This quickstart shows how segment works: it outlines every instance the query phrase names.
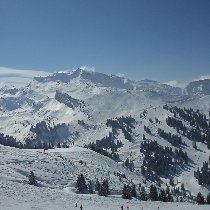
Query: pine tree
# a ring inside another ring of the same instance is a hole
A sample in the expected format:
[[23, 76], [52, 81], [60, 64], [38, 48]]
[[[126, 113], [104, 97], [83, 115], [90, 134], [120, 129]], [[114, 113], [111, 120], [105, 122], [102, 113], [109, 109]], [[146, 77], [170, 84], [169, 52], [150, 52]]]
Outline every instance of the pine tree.
[[185, 191], [185, 187], [183, 182], [181, 185], [181, 191]]
[[131, 187], [131, 196], [135, 198], [137, 197], [136, 188], [135, 184], [134, 183]]
[[174, 186], [174, 182], [173, 178], [170, 178], [170, 182], [169, 182], [171, 186]]
[[146, 192], [144, 186], [141, 187], [140, 196], [140, 200], [145, 201], [147, 200], [147, 197]]
[[166, 191], [166, 198], [167, 202], [173, 202], [173, 196], [171, 194], [169, 186], [167, 186]]
[[99, 191], [100, 189], [100, 183], [98, 179], [98, 177], [95, 184], [95, 191]]
[[37, 183], [36, 178], [33, 171], [30, 171], [29, 178], [28, 176], [29, 180], [29, 184], [32, 185], [37, 186]]
[[204, 196], [199, 192], [197, 195], [197, 198], [196, 199], [198, 204], [205, 204]]
[[210, 192], [207, 196], [206, 201], [207, 204], [210, 204]]
[[126, 168], [127, 166], [128, 168], [130, 161], [129, 163], [129, 159], [127, 158], [124, 164]]
[[210, 132], [208, 132], [207, 137], [207, 146], [209, 150], [210, 148]]
[[141, 169], [141, 173], [143, 176], [146, 172], [145, 168], [142, 164]]
[[87, 189], [87, 187], [85, 179], [83, 175], [84, 174], [80, 174], [77, 178], [76, 185], [77, 191], [80, 193], [84, 193]]
[[43, 148], [44, 150], [48, 150], [48, 146], [47, 143], [43, 143], [42, 149]]
[[166, 202], [167, 202], [166, 194], [164, 190], [162, 189], [159, 195], [159, 201]]
[[105, 196], [106, 198], [109, 194], [109, 186], [107, 178], [105, 181], [104, 179], [101, 185], [100, 183], [100, 189], [99, 187], [98, 194], [101, 196]]
[[130, 187], [127, 185], [125, 183], [122, 191], [122, 198], [125, 199], [131, 199], [131, 196]]
[[125, 183], [122, 191], [122, 197], [123, 199], [127, 199], [127, 187]]
[[93, 194], [93, 185], [91, 179], [88, 183], [88, 187], [87, 185], [89, 193], [92, 194]]
[[158, 201], [158, 194], [156, 186], [152, 185], [151, 184], [150, 189], [149, 196], [152, 201]]
[[103, 180], [102, 186], [104, 187], [105, 191], [105, 196], [108, 196], [110, 194], [109, 190], [109, 186], [108, 179], [104, 179], [106, 180]]

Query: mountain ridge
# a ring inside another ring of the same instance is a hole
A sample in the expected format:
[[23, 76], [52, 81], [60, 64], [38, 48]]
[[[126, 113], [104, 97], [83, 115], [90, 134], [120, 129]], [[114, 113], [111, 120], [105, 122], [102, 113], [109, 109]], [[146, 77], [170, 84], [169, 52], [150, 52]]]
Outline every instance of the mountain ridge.
[[[185, 88], [181, 88], [179, 87], [173, 86], [153, 80], [146, 79], [142, 80], [131, 80], [127, 78], [115, 75], [105, 75], [107, 74], [92, 71], [88, 71], [79, 68], [70, 72], [58, 72], [53, 74], [49, 76], [39, 77], [34, 77], [34, 80], [41, 82], [59, 81], [61, 82], [68, 83], [72, 80], [78, 78], [88, 81], [92, 82], [93, 84], [105, 87], [110, 87], [129, 90], [138, 89], [144, 91], [154, 91], [168, 94], [181, 95], [185, 94], [190, 95], [196, 95], [200, 94], [209, 95], [210, 93], [209, 89], [210, 85], [209, 79], [204, 79], [196, 81], [192, 81], [187, 84]], [[202, 90], [201, 85], [203, 88]]]
[[[49, 76], [36, 78], [27, 86], [17, 89], [10, 89], [4, 88], [0, 89], [0, 133], [4, 134], [0, 139], [8, 147], [12, 141], [12, 145], [21, 148], [26, 148], [34, 154], [35, 149], [59, 148], [54, 150], [60, 154], [67, 150], [71, 152], [78, 147], [84, 147], [88, 150], [94, 151], [112, 159], [124, 166], [128, 173], [135, 177], [135, 182], [149, 182], [144, 186], [148, 189], [152, 182], [158, 185], [160, 180], [163, 188], [170, 184], [170, 177], [176, 182], [175, 187], [180, 188], [183, 183], [186, 189], [194, 195], [199, 191], [206, 195], [209, 187], [199, 185], [194, 174], [198, 167], [202, 167], [203, 162], [207, 161], [210, 155], [210, 151], [207, 147], [207, 134], [205, 123], [208, 119], [208, 110], [210, 106], [210, 96], [201, 93], [185, 94], [179, 89], [150, 80], [134, 81], [115, 76], [110, 76], [100, 73], [83, 71], [79, 69], [71, 73], [59, 73]], [[160, 155], [166, 155], [170, 161], [169, 173], [164, 173], [164, 168], [156, 172], [156, 165], [148, 164], [150, 160], [157, 165], [159, 160], [168, 160]], [[153, 173], [142, 174], [143, 166], [146, 170], [151, 165]], [[193, 146], [193, 139], [196, 134], [197, 151]], [[70, 180], [70, 186], [74, 185], [75, 180]], [[176, 128], [176, 123], [182, 125]], [[157, 153], [159, 149], [163, 154]], [[71, 147], [65, 149], [60, 147]], [[153, 148], [158, 148], [156, 152]]]

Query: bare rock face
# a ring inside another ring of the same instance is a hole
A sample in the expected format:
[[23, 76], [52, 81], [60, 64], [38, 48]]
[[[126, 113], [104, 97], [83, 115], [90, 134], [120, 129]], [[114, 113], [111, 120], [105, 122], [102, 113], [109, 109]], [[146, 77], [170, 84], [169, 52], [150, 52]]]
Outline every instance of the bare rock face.
[[64, 104], [70, 108], [74, 109], [80, 107], [82, 107], [84, 103], [83, 101], [76, 99], [70, 96], [69, 94], [60, 92], [61, 91], [56, 91], [55, 98], [57, 101]]

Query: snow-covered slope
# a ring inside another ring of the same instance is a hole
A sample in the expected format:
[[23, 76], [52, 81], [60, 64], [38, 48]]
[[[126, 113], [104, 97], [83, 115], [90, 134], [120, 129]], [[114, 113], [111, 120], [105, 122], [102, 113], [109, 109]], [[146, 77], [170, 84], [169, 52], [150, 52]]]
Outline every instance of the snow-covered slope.
[[[37, 178], [38, 186], [41, 187], [67, 191], [70, 193], [75, 193], [75, 183], [78, 175], [83, 173], [86, 177], [86, 181], [90, 180], [95, 182], [98, 177], [99, 180], [109, 178], [110, 182], [110, 190], [111, 194], [120, 194], [123, 182], [128, 183], [132, 180], [136, 183], [142, 182], [142, 178], [137, 175], [136, 174], [126, 170], [125, 168], [109, 158], [101, 155], [91, 150], [79, 147], [74, 147], [63, 149], [64, 148], [49, 150], [47, 152], [43, 152], [43, 150], [21, 150], [19, 149], [0, 146], [1, 160], [0, 176], [1, 181], [11, 181], [18, 183], [26, 184], [28, 181], [28, 176], [30, 171], [34, 171]], [[114, 172], [120, 172], [124, 175], [126, 172], [126, 178], [122, 181], [120, 181], [118, 176], [114, 175]]]
[[186, 89], [188, 93], [189, 94], [193, 95], [198, 94], [210, 95], [210, 79], [206, 79], [204, 80], [194, 81], [188, 84], [186, 88]]
[[[170, 112], [162, 107], [166, 103], [172, 106], [185, 107], [196, 109], [207, 115], [210, 104], [210, 96], [203, 94], [194, 94], [184, 95], [183, 90], [149, 80], [135, 81], [115, 76], [109, 76], [101, 73], [84, 71], [79, 69], [70, 73], [56, 73], [50, 76], [42, 77], [36, 77], [33, 82], [22, 88], [0, 88], [0, 133], [12, 136], [23, 143], [30, 140], [37, 143], [52, 143], [56, 147], [58, 142], [68, 144], [71, 148], [50, 150], [46, 154], [41, 150], [23, 150], [1, 146], [1, 160], [1, 190], [5, 188], [5, 184], [9, 182], [8, 193], [4, 193], [5, 200], [14, 192], [14, 200], [17, 195], [14, 189], [22, 187], [20, 196], [25, 196], [24, 192], [33, 190], [42, 195], [48, 194], [60, 204], [60, 199], [63, 195], [65, 199], [63, 206], [65, 210], [68, 196], [75, 202], [79, 197], [74, 192], [75, 177], [80, 173], [84, 173], [88, 180], [94, 180], [95, 176], [109, 178], [112, 193], [118, 197], [124, 183], [128, 183], [132, 180], [136, 183], [143, 183], [145, 178], [140, 173], [144, 155], [140, 153], [140, 148], [144, 135], [147, 141], [157, 141], [159, 145], [171, 147], [175, 151], [176, 147], [158, 135], [158, 127], [173, 134], [177, 134], [177, 130], [167, 125], [166, 120], [168, 116], [175, 116]], [[197, 168], [202, 166], [203, 162], [208, 160], [210, 153], [205, 144], [201, 142], [197, 143], [198, 151], [192, 147], [192, 141], [182, 135], [185, 145], [181, 147], [188, 155], [190, 161], [180, 172], [174, 175], [175, 187], [180, 187], [182, 183], [195, 196], [199, 191], [206, 195], [210, 191], [207, 186], [201, 187], [193, 175]], [[82, 147], [89, 144], [113, 135], [115, 143], [119, 142], [123, 144], [116, 149], [119, 156], [118, 163], [97, 153]], [[106, 123], [108, 119], [118, 119], [131, 116], [135, 121], [130, 127], [124, 121], [123, 128], [118, 128], [114, 134], [113, 128]], [[37, 174], [39, 186], [36, 190], [25, 183], [30, 169]], [[134, 163], [134, 171], [129, 170], [122, 166], [127, 157]], [[128, 179], [121, 180], [113, 175], [115, 171], [121, 171]], [[169, 184], [169, 177], [161, 177], [163, 189]], [[147, 203], [142, 204], [135, 201], [129, 204], [135, 209], [135, 205], [143, 205], [146, 210]], [[93, 197], [100, 202], [104, 203], [104, 209], [108, 200], [101, 198]], [[88, 205], [92, 203], [92, 196], [84, 196], [87, 200]], [[109, 199], [116, 200], [117, 206], [121, 201], [113, 196]], [[125, 131], [129, 130], [132, 140], [127, 137]], [[150, 129], [151, 135], [145, 131], [145, 126]], [[85, 161], [86, 165], [80, 165], [79, 160]], [[148, 179], [146, 186], [148, 188], [151, 183]], [[24, 198], [19, 200], [24, 203]], [[185, 126], [191, 126], [187, 122]], [[157, 204], [148, 204], [152, 206]], [[173, 206], [169, 208], [177, 208]]]
[[[184, 203], [173, 203], [149, 202], [138, 201], [137, 199], [129, 200], [122, 200], [116, 189], [119, 189], [123, 182], [129, 183], [131, 179], [135, 182], [142, 182], [141, 177], [124, 170], [127, 170], [115, 162], [90, 150], [78, 147], [74, 147], [66, 149], [62, 149], [50, 150], [45, 153], [41, 150], [21, 150], [13, 148], [5, 147], [0, 146], [0, 152], [1, 156], [0, 165], [0, 183], [1, 205], [1, 209], [6, 210], [51, 209], [55, 210], [60, 209], [76, 209], [74, 204], [78, 203], [78, 207], [82, 204], [84, 209], [90, 210], [98, 209], [103, 210], [110, 209], [119, 209], [123, 205], [125, 209], [127, 208], [135, 210], [143, 208], [148, 210], [155, 209], [180, 209], [208, 209], [208, 206], [200, 206]], [[94, 181], [98, 178], [105, 178], [109, 177], [110, 183], [111, 194], [108, 198], [104, 197], [100, 197], [94, 194], [79, 195], [75, 193], [75, 187], [76, 175], [80, 174], [81, 173], [86, 175], [88, 180]], [[29, 171], [34, 170], [38, 184], [38, 188], [27, 184]], [[126, 173], [127, 178], [121, 181], [118, 176], [114, 175], [114, 171], [117, 172]], [[80, 164], [82, 160], [84, 164]]]

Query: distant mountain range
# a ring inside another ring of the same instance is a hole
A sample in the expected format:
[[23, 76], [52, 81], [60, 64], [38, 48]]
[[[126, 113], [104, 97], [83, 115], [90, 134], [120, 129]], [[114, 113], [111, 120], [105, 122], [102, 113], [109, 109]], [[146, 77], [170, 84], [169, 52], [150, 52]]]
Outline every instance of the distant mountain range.
[[131, 89], [147, 91], [152, 91], [164, 93], [170, 95], [170, 94], [175, 95], [187, 94], [192, 95], [202, 94], [209, 95], [210, 93], [210, 79], [195, 81], [190, 82], [184, 89], [177, 87], [171, 86], [166, 84], [162, 84], [159, 82], [152, 80], [147, 80], [135, 81], [127, 79], [128, 78], [121, 77], [114, 75], [107, 75], [102, 73], [86, 71], [78, 68], [78, 69], [70, 73], [55, 73], [52, 75], [44, 77], [35, 77], [34, 79], [39, 82], [59, 81], [64, 83], [68, 83], [72, 80], [79, 77], [83, 80], [89, 81], [93, 83], [98, 86], [109, 87], [123, 89], [131, 90]]
[[[182, 89], [151, 80], [136, 81], [121, 77], [83, 70], [79, 69], [68, 73], [62, 72], [46, 76], [35, 77], [26, 87], [1, 87], [0, 92], [0, 143], [7, 146], [31, 149], [38, 149], [77, 147], [76, 156], [80, 157], [78, 148], [83, 147], [82, 152], [89, 151], [89, 158], [95, 157], [95, 152], [114, 160], [110, 166], [116, 168], [115, 164], [120, 164], [123, 168], [125, 175], [119, 179], [114, 177], [111, 187], [113, 192], [118, 193], [122, 190], [115, 184], [120, 182], [119, 186], [123, 186], [123, 183], [128, 183], [124, 177], [132, 177], [135, 183], [144, 181], [146, 189], [153, 182], [164, 187], [171, 184], [173, 179], [174, 183], [171, 189], [185, 186], [187, 195], [190, 196], [189, 192], [195, 195], [200, 191], [207, 195], [209, 185], [201, 184], [194, 172], [203, 166], [203, 162], [208, 161], [210, 154], [208, 147], [208, 113], [210, 105], [210, 80], [194, 81], [188, 84], [186, 88]], [[89, 169], [82, 168], [83, 172], [87, 174], [88, 179], [95, 175], [87, 173]], [[104, 170], [100, 169], [101, 176], [108, 176]], [[112, 176], [121, 176], [110, 169]], [[58, 180], [60, 189], [63, 184], [62, 180]], [[33, 150], [31, 150], [30, 159], [33, 159]], [[74, 186], [72, 178], [69, 185]], [[74, 148], [68, 151], [73, 152]]]

